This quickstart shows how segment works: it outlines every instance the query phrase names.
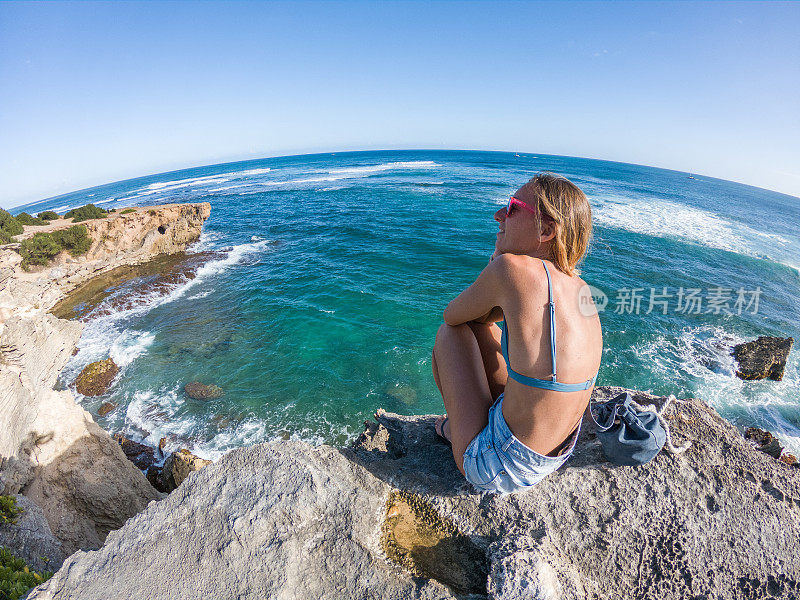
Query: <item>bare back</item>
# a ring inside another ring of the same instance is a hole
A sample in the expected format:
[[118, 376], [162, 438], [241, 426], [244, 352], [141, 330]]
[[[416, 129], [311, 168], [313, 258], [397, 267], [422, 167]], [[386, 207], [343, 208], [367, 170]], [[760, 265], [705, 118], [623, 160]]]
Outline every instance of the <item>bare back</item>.
[[[542, 260], [522, 255], [515, 255], [513, 260], [512, 285], [504, 291], [502, 308], [508, 329], [508, 354], [512, 369], [526, 376], [541, 379], [549, 379], [552, 372], [548, 284]], [[570, 383], [584, 382], [597, 372], [601, 363], [603, 342], [600, 321], [585, 282], [579, 277], [569, 277], [548, 261], [548, 269], [551, 277], [553, 298], [555, 304], [557, 377], [559, 382]], [[558, 449], [581, 420], [593, 389], [570, 392], [554, 391], [525, 385], [509, 378], [504, 391], [503, 414], [511, 430], [520, 441], [540, 454], [547, 455]]]

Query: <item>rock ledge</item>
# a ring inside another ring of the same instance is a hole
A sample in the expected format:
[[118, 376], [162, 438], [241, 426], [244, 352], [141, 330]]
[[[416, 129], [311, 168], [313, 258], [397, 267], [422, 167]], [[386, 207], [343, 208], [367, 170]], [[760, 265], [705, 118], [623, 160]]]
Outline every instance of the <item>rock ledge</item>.
[[[456, 469], [448, 446], [436, 440], [432, 416], [408, 417], [379, 412], [351, 448], [339, 449], [291, 441], [267, 443], [231, 451], [217, 462], [191, 474], [168, 498], [151, 505], [109, 536], [100, 551], [74, 553], [55, 576], [30, 594], [33, 599], [103, 599], [110, 596], [159, 599], [234, 598], [536, 599], [800, 598], [800, 483], [796, 470], [752, 448], [736, 429], [698, 399], [666, 409], [677, 443], [691, 438], [693, 446], [681, 456], [662, 453], [643, 467], [617, 467], [605, 461], [588, 419], [567, 465], [528, 491], [506, 496], [477, 495]], [[593, 400], [605, 400], [624, 390], [613, 386], [596, 388]], [[637, 403], [660, 405], [665, 399], [634, 391]], [[401, 551], [392, 553], [389, 537]]]

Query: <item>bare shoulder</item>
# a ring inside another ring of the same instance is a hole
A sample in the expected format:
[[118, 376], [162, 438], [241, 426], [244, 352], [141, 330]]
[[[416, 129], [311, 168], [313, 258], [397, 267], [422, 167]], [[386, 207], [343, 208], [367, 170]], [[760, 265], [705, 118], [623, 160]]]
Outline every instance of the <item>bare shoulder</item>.
[[542, 261], [527, 255], [519, 255], [506, 253], [496, 257], [495, 262], [500, 261], [500, 266], [507, 277], [515, 281], [538, 281], [546, 277], [542, 265]]

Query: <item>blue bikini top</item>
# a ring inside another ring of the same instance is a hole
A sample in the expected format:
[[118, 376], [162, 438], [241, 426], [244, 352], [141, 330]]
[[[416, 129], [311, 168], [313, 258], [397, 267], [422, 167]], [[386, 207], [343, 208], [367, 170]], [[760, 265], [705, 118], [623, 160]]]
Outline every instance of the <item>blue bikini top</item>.
[[502, 354], [507, 366], [508, 375], [512, 379], [525, 385], [557, 391], [568, 392], [585, 390], [591, 388], [597, 378], [597, 373], [586, 382], [569, 384], [557, 381], [556, 368], [556, 332], [552, 286], [549, 272], [546, 263], [542, 260], [548, 279], [550, 322], [551, 353], [553, 372], [549, 380], [528, 377], [513, 370], [510, 364], [508, 353], [507, 328], [506, 321], [502, 320], [501, 331], [502, 329], [501, 346]]

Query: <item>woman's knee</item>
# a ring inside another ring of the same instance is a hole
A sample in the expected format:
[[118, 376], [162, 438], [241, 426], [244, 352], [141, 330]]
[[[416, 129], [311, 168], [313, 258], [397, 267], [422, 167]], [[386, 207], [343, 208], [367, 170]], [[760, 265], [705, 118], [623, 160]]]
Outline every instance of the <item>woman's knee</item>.
[[453, 326], [446, 323], [442, 323], [437, 331], [434, 347], [460, 339], [467, 333], [472, 334], [472, 331], [467, 324], [461, 324]]

